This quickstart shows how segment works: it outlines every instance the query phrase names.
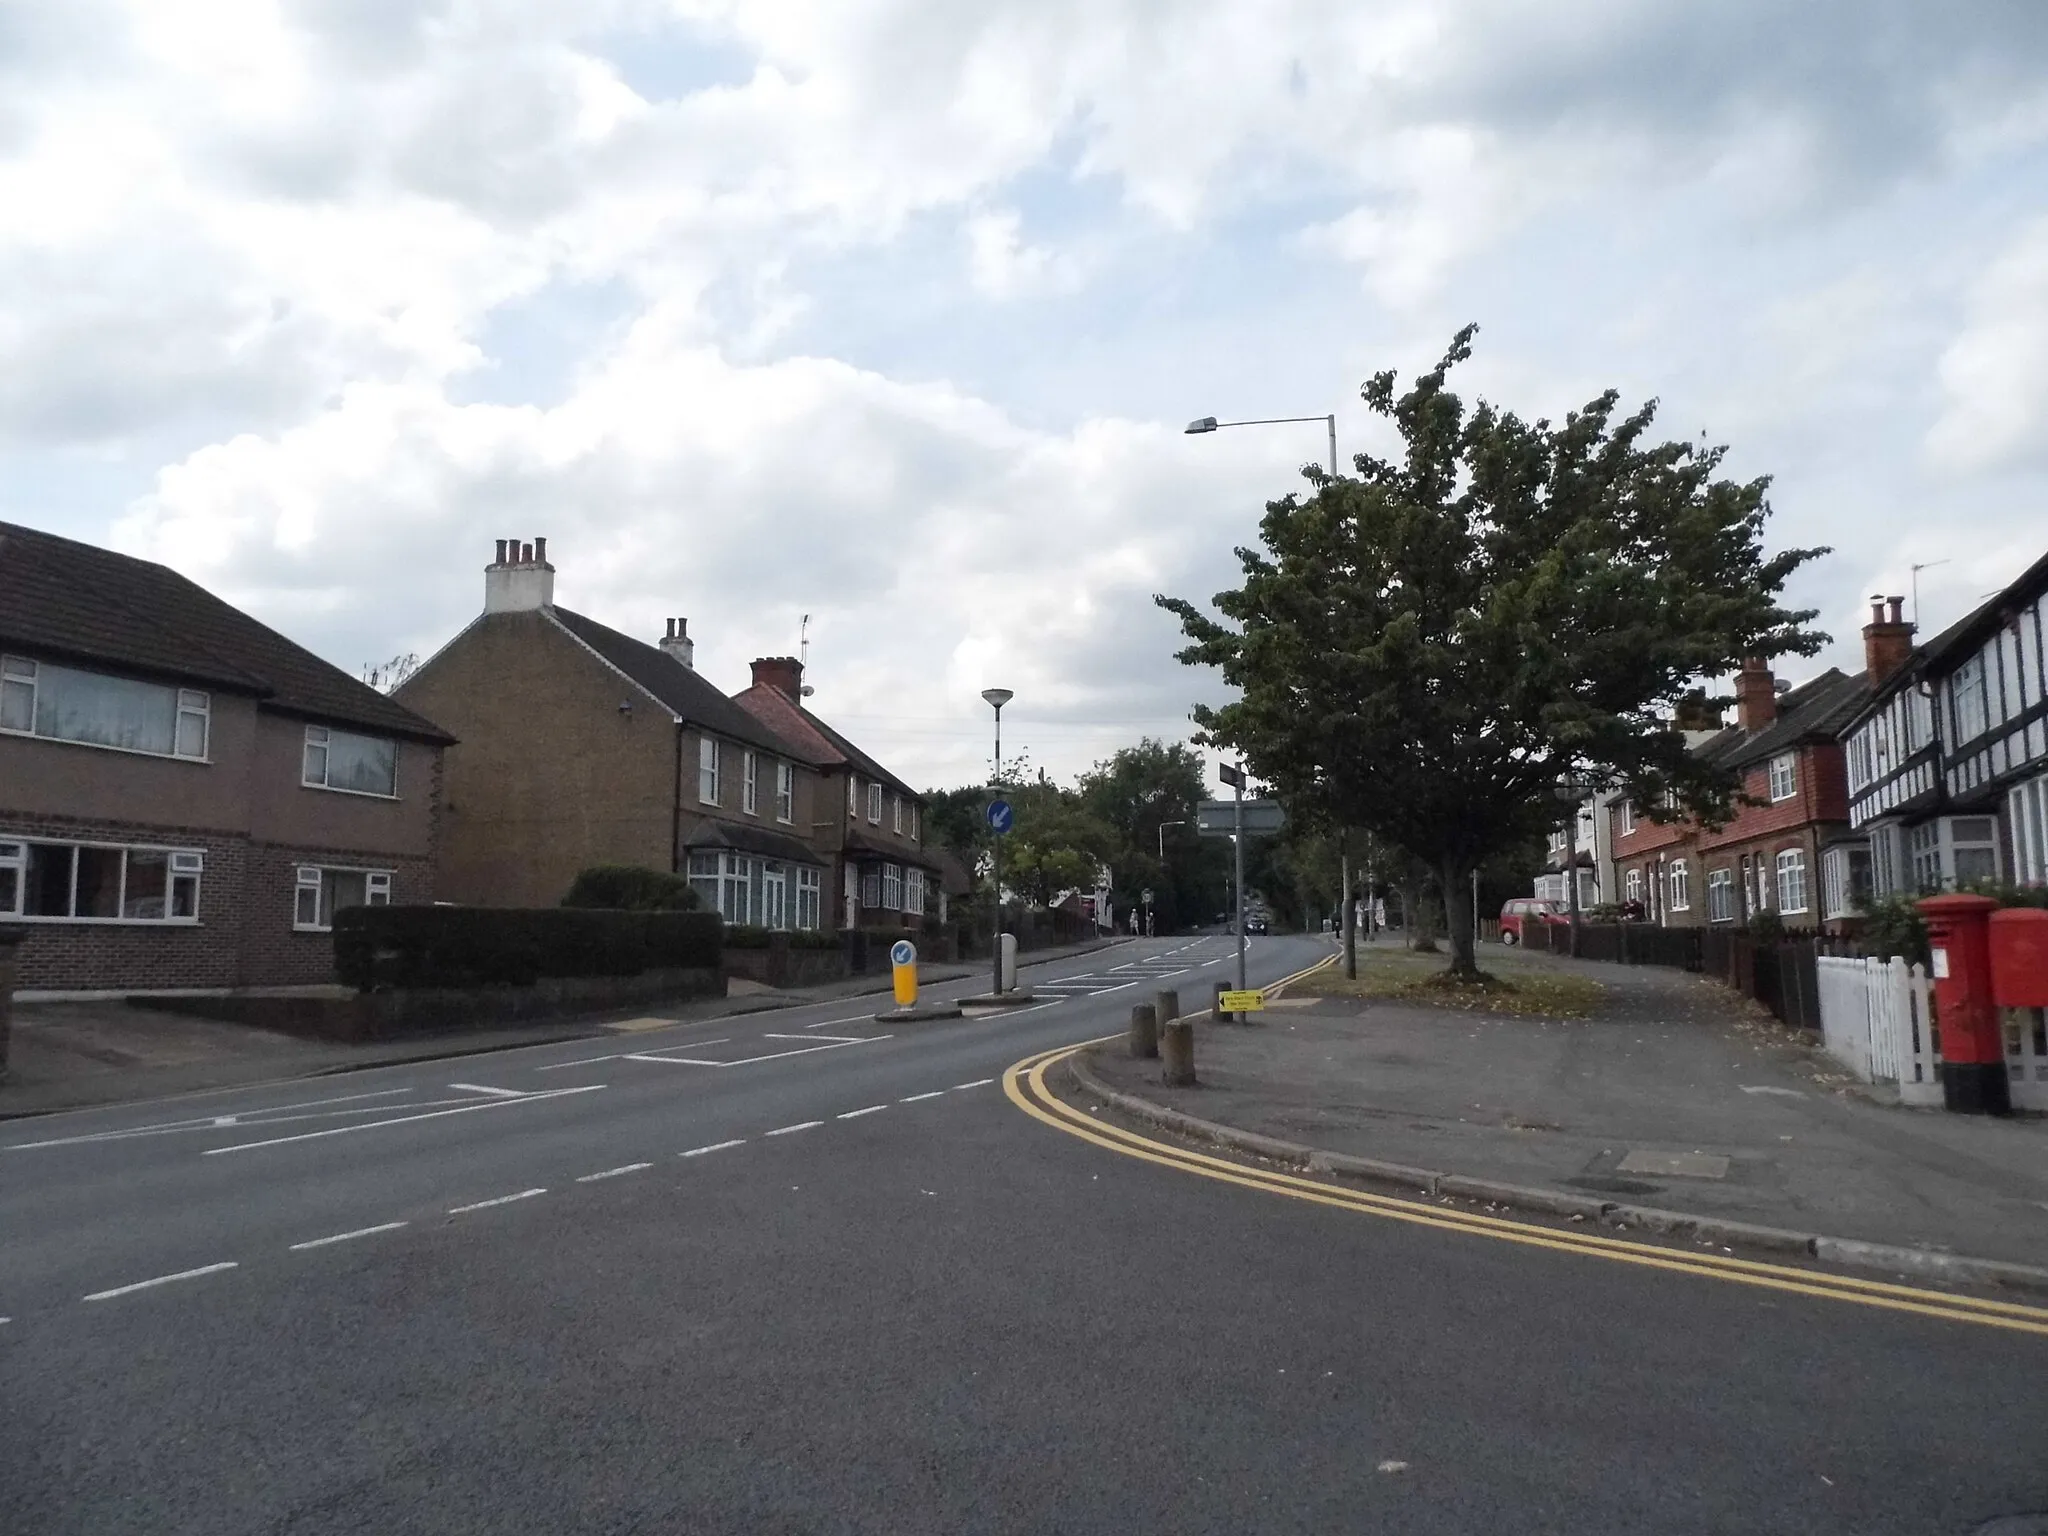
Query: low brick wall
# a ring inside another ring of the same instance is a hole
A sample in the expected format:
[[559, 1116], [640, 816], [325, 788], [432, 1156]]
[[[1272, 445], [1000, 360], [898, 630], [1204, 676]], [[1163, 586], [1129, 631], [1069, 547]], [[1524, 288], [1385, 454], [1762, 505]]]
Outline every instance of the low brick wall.
[[130, 997], [131, 1006], [249, 1025], [303, 1037], [352, 1042], [461, 1031], [724, 995], [726, 977], [715, 967], [644, 972], [637, 976], [548, 978], [523, 987], [396, 990], [337, 997], [284, 997], [241, 994], [187, 997]]
[[728, 945], [723, 953], [725, 975], [752, 980], [776, 988], [800, 988], [843, 980], [850, 974], [848, 955], [843, 947], [823, 949], [772, 944], [764, 948], [741, 948]]

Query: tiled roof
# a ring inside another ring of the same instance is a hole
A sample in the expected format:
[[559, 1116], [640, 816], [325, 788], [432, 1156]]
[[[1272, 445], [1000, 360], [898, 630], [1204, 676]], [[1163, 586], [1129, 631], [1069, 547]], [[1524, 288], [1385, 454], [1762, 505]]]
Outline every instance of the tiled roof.
[[687, 849], [726, 848], [804, 864], [821, 865], [827, 862], [827, 858], [792, 835], [760, 827], [707, 819], [683, 843]]
[[1833, 739], [1840, 727], [1856, 714], [1870, 695], [1866, 674], [1860, 673], [1852, 677], [1832, 668], [1778, 698], [1777, 718], [1762, 730], [1751, 734], [1736, 726], [1727, 728], [1701, 747], [1701, 754], [1730, 768], [1740, 768], [1816, 738]]
[[811, 754], [740, 707], [694, 669], [685, 666], [657, 646], [642, 642], [570, 610], [556, 607], [547, 610], [562, 627], [686, 723], [803, 762], [813, 761]]
[[810, 711], [788, 697], [780, 688], [768, 683], [758, 683], [734, 696], [735, 702], [779, 732], [812, 748], [816, 762], [824, 766], [849, 765], [867, 778], [876, 781], [907, 797], [921, 800], [920, 794]]
[[261, 708], [441, 744], [455, 740], [430, 721], [346, 673], [165, 566], [17, 525], [0, 522], [0, 640], [50, 655], [254, 697]]

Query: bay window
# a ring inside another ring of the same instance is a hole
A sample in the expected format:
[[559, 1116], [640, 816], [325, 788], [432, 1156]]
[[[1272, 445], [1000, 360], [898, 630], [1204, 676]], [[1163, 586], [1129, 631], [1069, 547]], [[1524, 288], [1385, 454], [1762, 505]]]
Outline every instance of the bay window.
[[803, 866], [797, 870], [797, 884], [795, 928], [813, 932], [821, 927], [821, 872], [817, 867]]
[[882, 882], [881, 905], [885, 910], [900, 911], [902, 906], [902, 872], [899, 866], [885, 863], [882, 867]]

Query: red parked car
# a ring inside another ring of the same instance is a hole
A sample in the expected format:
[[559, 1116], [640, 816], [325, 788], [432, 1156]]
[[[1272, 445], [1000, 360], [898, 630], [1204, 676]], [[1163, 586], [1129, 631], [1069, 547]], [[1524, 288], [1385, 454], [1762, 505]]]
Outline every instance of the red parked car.
[[1532, 924], [1569, 925], [1569, 916], [1560, 903], [1548, 900], [1536, 898], [1515, 898], [1506, 903], [1500, 914], [1501, 942], [1508, 945], [1520, 944], [1523, 940], [1523, 927], [1525, 923]]

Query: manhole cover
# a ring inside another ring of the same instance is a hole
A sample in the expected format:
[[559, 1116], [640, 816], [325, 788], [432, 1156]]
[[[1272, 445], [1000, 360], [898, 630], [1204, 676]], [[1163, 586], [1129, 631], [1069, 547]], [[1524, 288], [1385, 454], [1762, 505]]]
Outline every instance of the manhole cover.
[[1632, 1150], [1615, 1165], [1621, 1172], [1666, 1177], [1681, 1177], [1718, 1180], [1727, 1177], [1731, 1161], [1727, 1156], [1693, 1153], [1679, 1153]]

